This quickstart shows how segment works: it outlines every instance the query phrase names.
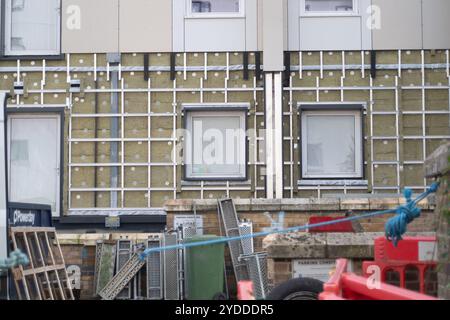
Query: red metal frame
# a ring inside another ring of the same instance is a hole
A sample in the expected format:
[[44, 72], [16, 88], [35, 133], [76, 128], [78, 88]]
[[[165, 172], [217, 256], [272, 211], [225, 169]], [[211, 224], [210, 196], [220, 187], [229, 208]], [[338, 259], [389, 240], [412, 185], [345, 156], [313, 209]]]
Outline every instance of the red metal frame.
[[[399, 285], [402, 289], [407, 287], [406, 274], [406, 270], [411, 267], [417, 268], [419, 275], [419, 292], [426, 294], [426, 271], [431, 268], [434, 269], [438, 263], [434, 259], [426, 260], [430, 255], [430, 253], [424, 252], [423, 245], [429, 243], [436, 244], [436, 237], [406, 237], [398, 243], [396, 248], [393, 244], [384, 237], [380, 237], [375, 240], [375, 257], [374, 261], [369, 261], [363, 262], [363, 275], [368, 278], [372, 275], [371, 271], [375, 265], [379, 269], [382, 282], [388, 282], [387, 275], [388, 271], [396, 271], [399, 275]], [[431, 256], [435, 256], [432, 252]]]
[[324, 290], [319, 296], [319, 300], [437, 300], [436, 298], [412, 291], [380, 282], [375, 288], [369, 285], [369, 279], [364, 277], [358, 276], [352, 273], [347, 273], [347, 259], [338, 259], [336, 266], [336, 272], [324, 286]]
[[[325, 226], [309, 228], [308, 232], [313, 233], [317, 233], [338, 232], [342, 232], [349, 233], [354, 232], [354, 230], [351, 221], [346, 221], [348, 222], [343, 222], [330, 225], [325, 225]], [[346, 217], [333, 217], [317, 216], [313, 216], [309, 218], [309, 224], [317, 224], [317, 223], [333, 221], [338, 220], [345, 218]]]

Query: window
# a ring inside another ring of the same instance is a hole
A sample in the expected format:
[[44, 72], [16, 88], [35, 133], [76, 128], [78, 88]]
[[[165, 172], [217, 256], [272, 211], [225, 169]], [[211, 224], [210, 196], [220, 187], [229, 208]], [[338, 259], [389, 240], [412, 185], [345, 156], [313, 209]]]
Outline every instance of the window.
[[8, 114], [8, 152], [9, 156], [8, 163], [9, 200], [12, 202], [18, 202], [51, 205], [53, 216], [59, 216], [60, 212], [60, 196], [61, 178], [60, 174], [61, 162], [60, 144], [61, 138], [61, 116], [54, 114], [45, 115], [31, 114]]
[[311, 110], [301, 112], [302, 122], [302, 174], [303, 178], [319, 179], [322, 178], [362, 178], [362, 138], [361, 115], [360, 110], [342, 110], [337, 111], [333, 110]]
[[304, 14], [308, 15], [311, 14], [343, 14], [354, 13], [356, 10], [356, 5], [355, 0], [303, 0], [302, 10]]
[[187, 111], [186, 124], [186, 136], [185, 171], [187, 180], [242, 180], [246, 178], [246, 138], [245, 111], [193, 111]]
[[242, 13], [242, 9], [241, 0], [209, 0], [205, 1], [193, 0], [189, 0], [190, 6], [190, 13], [195, 16], [199, 16], [213, 14], [217, 14], [234, 15]]
[[5, 7], [5, 24], [4, 28], [5, 38], [4, 55], [53, 55], [60, 54], [60, 0], [7, 0]]

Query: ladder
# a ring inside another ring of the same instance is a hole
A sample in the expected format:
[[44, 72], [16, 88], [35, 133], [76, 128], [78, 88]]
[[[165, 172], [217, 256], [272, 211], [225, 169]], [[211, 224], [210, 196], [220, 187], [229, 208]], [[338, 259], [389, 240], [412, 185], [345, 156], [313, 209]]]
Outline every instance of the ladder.
[[[226, 237], [239, 237], [241, 233], [237, 216], [236, 210], [232, 199], [219, 199], [218, 202], [219, 208], [225, 231]], [[244, 252], [244, 244], [242, 240], [236, 240], [234, 241], [229, 241], [228, 244], [229, 248], [234, 271], [237, 282], [244, 280], [249, 280], [249, 274], [247, 265], [239, 260], [239, 258]]]
[[105, 286], [99, 293], [100, 297], [104, 300], [112, 300], [116, 298], [119, 294], [128, 284], [132, 280], [145, 264], [146, 262], [145, 260], [141, 260], [138, 253], [134, 253], [131, 258], [127, 261], [119, 271]]

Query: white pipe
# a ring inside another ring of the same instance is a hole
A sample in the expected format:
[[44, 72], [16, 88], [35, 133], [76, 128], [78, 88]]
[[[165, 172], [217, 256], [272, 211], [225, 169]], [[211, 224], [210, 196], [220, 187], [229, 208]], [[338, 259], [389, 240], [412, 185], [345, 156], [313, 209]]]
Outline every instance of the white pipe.
[[273, 76], [270, 72], [265, 75], [265, 100], [266, 122], [266, 128], [265, 126], [266, 134], [265, 140], [266, 158], [266, 199], [273, 199], [274, 195], [274, 185], [273, 152], [273, 92]]

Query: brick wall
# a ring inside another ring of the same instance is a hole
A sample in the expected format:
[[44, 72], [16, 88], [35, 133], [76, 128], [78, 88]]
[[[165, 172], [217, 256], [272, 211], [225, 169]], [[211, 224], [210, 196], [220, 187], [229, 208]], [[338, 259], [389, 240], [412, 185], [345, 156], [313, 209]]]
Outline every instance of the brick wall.
[[[311, 216], [322, 216], [341, 217], [350, 211], [357, 215], [369, 211], [382, 210], [396, 207], [404, 201], [398, 198], [370, 199], [348, 199], [344, 200], [334, 199], [284, 199], [280, 200], [254, 199], [238, 199], [234, 201], [239, 218], [253, 221], [253, 232], [259, 232], [271, 226], [271, 222], [264, 213], [269, 213], [275, 221], [281, 210], [285, 212], [284, 227], [293, 227], [307, 224]], [[203, 217], [204, 234], [220, 234], [217, 206], [217, 200], [195, 200], [196, 213]], [[422, 215], [409, 226], [409, 230], [413, 232], [419, 232], [434, 231], [436, 222], [432, 210], [435, 207], [426, 200], [419, 204], [423, 210]], [[170, 200], [166, 203], [167, 217], [167, 225], [169, 229], [173, 227], [174, 217], [180, 215], [193, 214], [193, 208], [194, 200]], [[384, 232], [384, 224], [392, 215], [387, 215], [360, 220], [360, 224], [364, 232]], [[262, 238], [255, 238], [255, 251], [260, 251], [262, 247]]]
[[[246, 219], [253, 222], [253, 232], [259, 232], [271, 226], [271, 222], [264, 213], [269, 212], [275, 221], [280, 211], [285, 211], [284, 227], [293, 227], [307, 224], [311, 216], [324, 216], [341, 217], [350, 211], [356, 215], [369, 211], [382, 210], [396, 207], [405, 200], [397, 198], [357, 198], [344, 200], [334, 199], [284, 199], [280, 200], [254, 199], [235, 199], [235, 204], [239, 219]], [[307, 243], [308, 240], [296, 240], [304, 245], [296, 251], [289, 242], [282, 248], [278, 246], [275, 250], [282, 255], [277, 257], [265, 243], [271, 241], [271, 236], [264, 238], [256, 238], [254, 242], [256, 252], [263, 251], [269, 251], [267, 266], [269, 285], [272, 287], [287, 280], [292, 278], [292, 260], [301, 258], [324, 259], [334, 259], [338, 257], [345, 257], [352, 260], [354, 271], [359, 272], [363, 259], [370, 260], [373, 256], [373, 239], [384, 234], [384, 223], [393, 215], [387, 215], [360, 220], [360, 224], [362, 233], [355, 234], [358, 239], [342, 241], [337, 238], [321, 249], [314, 247], [315, 243]], [[220, 234], [217, 206], [217, 200], [195, 200], [196, 213], [203, 217], [204, 234]], [[422, 216], [409, 225], [409, 232], [435, 232], [436, 223], [432, 209], [435, 207], [426, 200], [420, 203], [422, 210]], [[194, 206], [194, 200], [171, 200], [166, 203], [168, 229], [172, 228], [175, 215], [193, 214]], [[227, 250], [226, 263], [228, 274], [232, 273], [232, 267]], [[232, 292], [234, 292], [234, 280], [231, 276], [228, 282]], [[317, 238], [326, 237], [326, 235], [317, 235]], [[317, 239], [319, 243], [323, 240]]]

